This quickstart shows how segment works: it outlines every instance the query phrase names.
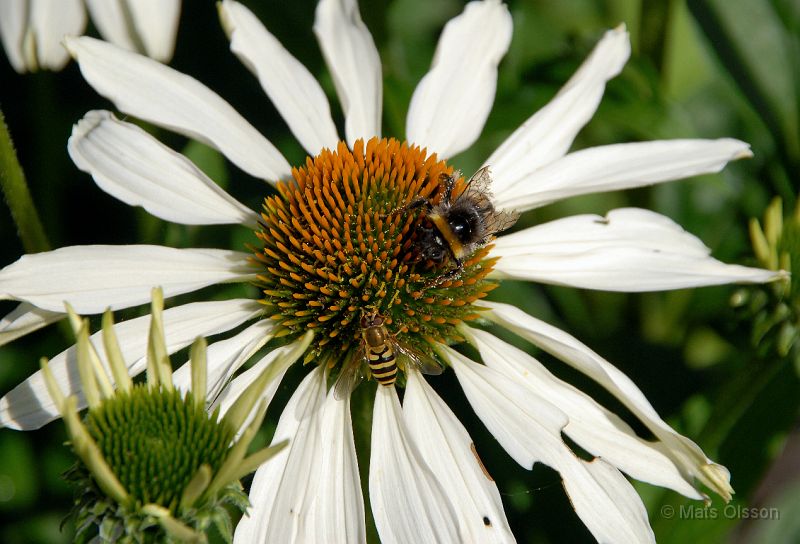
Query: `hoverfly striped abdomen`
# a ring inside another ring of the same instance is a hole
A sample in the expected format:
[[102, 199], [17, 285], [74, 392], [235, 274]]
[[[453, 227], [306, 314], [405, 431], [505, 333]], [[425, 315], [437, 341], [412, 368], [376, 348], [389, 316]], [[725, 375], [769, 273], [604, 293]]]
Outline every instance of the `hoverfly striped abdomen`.
[[375, 380], [382, 385], [388, 386], [395, 383], [398, 371], [395, 352], [392, 348], [390, 335], [384, 326], [384, 318], [376, 314], [371, 316], [364, 316], [361, 321], [362, 337], [366, 348], [368, 365], [371, 373]]
[[[343, 367], [334, 387], [334, 395], [337, 400], [348, 398], [357, 385], [366, 377], [367, 369], [376, 382], [382, 386], [393, 386], [396, 382], [400, 370], [407, 372], [412, 369], [430, 375], [441, 374], [442, 368], [434, 360], [408, 345], [400, 342], [385, 328], [386, 319], [376, 311], [363, 314], [360, 323], [360, 342], [347, 364]], [[401, 359], [398, 366], [398, 355]]]
[[379, 384], [387, 386], [395, 383], [397, 376], [398, 370], [395, 353], [387, 343], [377, 348], [368, 347], [368, 363], [371, 374]]

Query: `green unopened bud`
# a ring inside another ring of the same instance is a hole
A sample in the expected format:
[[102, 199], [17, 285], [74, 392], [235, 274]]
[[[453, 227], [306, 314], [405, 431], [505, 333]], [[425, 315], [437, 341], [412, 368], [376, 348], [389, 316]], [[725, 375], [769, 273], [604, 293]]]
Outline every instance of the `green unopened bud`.
[[115, 382], [117, 389], [123, 391], [129, 391], [133, 385], [133, 382], [127, 371], [120, 347], [114, 329], [113, 317], [109, 308], [104, 312], [102, 324], [103, 341], [106, 354]]
[[798, 329], [796, 325], [789, 321], [785, 321], [780, 328], [777, 337], [777, 349], [780, 356], [785, 357], [789, 354], [797, 339], [798, 335]]
[[782, 201], [779, 197], [775, 197], [766, 210], [764, 220], [765, 220], [764, 231], [767, 241], [771, 247], [775, 247], [778, 243], [781, 237], [783, 230], [783, 212]]
[[[191, 350], [193, 392], [184, 393], [175, 388], [164, 336], [163, 299], [160, 290], [154, 290], [148, 345], [148, 383], [133, 385], [115, 334], [113, 321], [108, 311], [103, 320], [103, 343], [115, 382], [122, 386], [115, 392], [100, 358], [89, 339], [88, 323], [68, 308], [71, 323], [76, 331], [78, 367], [89, 409], [83, 421], [78, 416], [76, 397], [64, 397], [45, 360], [42, 365], [45, 382], [66, 423], [71, 444], [80, 461], [70, 472], [70, 479], [79, 486], [75, 512], [78, 522], [78, 538], [101, 542], [159, 542], [163, 541], [206, 542], [205, 532], [212, 524], [230, 538], [232, 526], [225, 503], [246, 508], [247, 501], [237, 480], [279, 451], [283, 444], [246, 456], [246, 452], [267, 410], [262, 388], [275, 376], [276, 369], [268, 367], [249, 389], [244, 402], [236, 403], [237, 415], [232, 418], [218, 418], [218, 410], [210, 415], [206, 409], [206, 342], [198, 338]], [[252, 422], [242, 433], [239, 428], [248, 418]], [[294, 349], [287, 356], [298, 357], [299, 353]], [[254, 415], [254, 404], [261, 399]]]
[[771, 252], [769, 244], [758, 220], [753, 218], [749, 223], [749, 229], [751, 241], [756, 257], [763, 266], [768, 266]]

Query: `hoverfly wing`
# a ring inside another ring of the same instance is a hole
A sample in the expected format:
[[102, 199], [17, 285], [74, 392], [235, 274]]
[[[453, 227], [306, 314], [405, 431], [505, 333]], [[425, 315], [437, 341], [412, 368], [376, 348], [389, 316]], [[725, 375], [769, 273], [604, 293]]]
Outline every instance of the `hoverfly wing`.
[[430, 356], [425, 354], [418, 350], [408, 345], [395, 342], [394, 347], [399, 353], [403, 355], [407, 363], [413, 366], [421, 372], [428, 375], [440, 375], [443, 371], [442, 367]]
[[443, 371], [442, 367], [431, 359], [425, 358], [427, 359], [415, 359], [413, 364], [418, 370], [424, 374], [429, 375], [441, 375]]
[[365, 350], [362, 344], [351, 358], [347, 361], [334, 385], [334, 398], [337, 400], [343, 400], [348, 398], [365, 377]]

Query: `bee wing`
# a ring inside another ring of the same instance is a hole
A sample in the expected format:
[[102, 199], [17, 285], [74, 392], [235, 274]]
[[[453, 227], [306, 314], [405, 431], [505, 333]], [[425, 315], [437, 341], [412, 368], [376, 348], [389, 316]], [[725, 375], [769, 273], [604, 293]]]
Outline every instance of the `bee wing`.
[[334, 396], [336, 400], [343, 400], [349, 397], [352, 392], [361, 382], [365, 376], [365, 370], [366, 352], [362, 343], [354, 354], [346, 363], [340, 373], [334, 386]]
[[482, 243], [487, 243], [492, 235], [503, 231], [514, 225], [520, 216], [519, 212], [515, 210], [494, 210], [486, 216], [485, 221], [486, 232]]
[[433, 375], [438, 375], [442, 373], [443, 369], [433, 358], [408, 345], [399, 343], [395, 341], [393, 347], [399, 354], [403, 355], [407, 363], [413, 366], [419, 370], [424, 374]]
[[491, 206], [491, 187], [492, 179], [489, 166], [485, 166], [474, 173], [466, 183], [463, 192], [459, 195], [458, 199], [465, 198], [481, 206]]

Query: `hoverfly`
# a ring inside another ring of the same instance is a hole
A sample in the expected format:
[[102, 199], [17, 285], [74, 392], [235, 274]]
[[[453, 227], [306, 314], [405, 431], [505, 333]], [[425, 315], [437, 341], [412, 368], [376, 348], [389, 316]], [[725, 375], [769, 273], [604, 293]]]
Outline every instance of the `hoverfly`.
[[[409, 365], [426, 374], [437, 375], [442, 373], [442, 367], [428, 356], [409, 346], [398, 341], [385, 327], [385, 318], [376, 311], [362, 315], [360, 322], [361, 338], [359, 346], [350, 360], [346, 362], [334, 387], [334, 397], [339, 400], [349, 397], [350, 394], [365, 377], [367, 371], [382, 386], [391, 386], [396, 382], [398, 373], [398, 355], [401, 362], [399, 366]], [[407, 366], [404, 370], [409, 371]]]

